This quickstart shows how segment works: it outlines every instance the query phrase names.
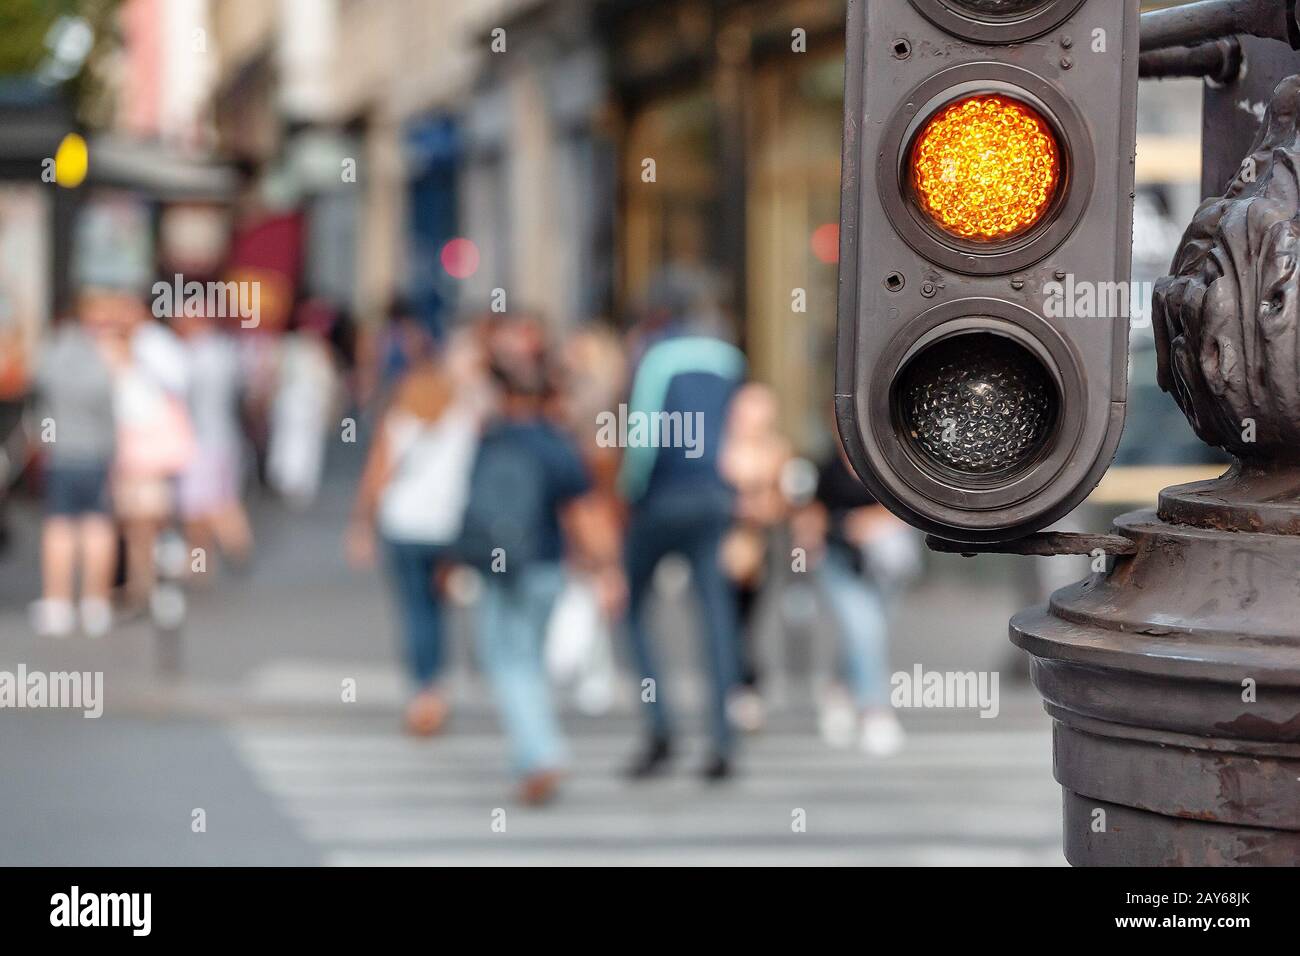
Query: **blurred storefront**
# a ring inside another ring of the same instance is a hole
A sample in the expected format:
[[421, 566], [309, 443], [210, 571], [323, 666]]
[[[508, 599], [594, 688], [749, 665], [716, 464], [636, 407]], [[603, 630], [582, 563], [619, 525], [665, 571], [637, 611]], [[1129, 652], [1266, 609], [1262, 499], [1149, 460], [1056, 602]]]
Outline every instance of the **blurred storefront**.
[[[823, 452], [829, 440], [826, 389], [832, 366], [838, 245], [839, 159], [842, 124], [843, 3], [790, 1], [633, 3], [607, 3], [602, 19], [609, 38], [615, 97], [622, 117], [618, 300], [626, 308], [633, 307], [649, 279], [669, 262], [703, 266], [716, 273], [757, 377], [777, 390], [786, 427], [806, 452]], [[646, 160], [653, 160], [654, 182], [645, 181]]]
[[457, 123], [452, 117], [436, 113], [415, 119], [407, 126], [405, 140], [406, 164], [408, 172], [408, 299], [413, 310], [440, 332], [459, 301], [458, 284], [442, 265], [442, 252], [458, 235], [459, 170], [462, 162], [463, 140]]
[[[235, 178], [232, 169], [214, 159], [207, 120], [207, 21], [204, 0], [125, 0], [118, 9], [111, 56], [98, 57], [86, 70], [94, 76], [81, 100], [40, 74], [5, 79], [0, 95], [0, 119], [7, 133], [0, 147], [0, 239], [6, 271], [0, 282], [0, 327], [21, 329], [29, 348], [47, 321], [69, 312], [77, 289], [86, 285], [110, 285], [144, 294], [157, 275], [170, 269], [211, 268], [224, 247], [228, 205], [234, 196]], [[93, 42], [90, 27], [81, 18], [63, 17], [50, 29], [49, 36], [85, 34], [77, 62], [83, 62]], [[58, 173], [65, 147], [78, 158]]]
[[55, 305], [59, 289], [66, 287], [74, 200], [72, 194], [33, 175], [48, 158], [54, 157], [63, 136], [74, 127], [71, 112], [61, 100], [29, 83], [10, 81], [0, 88], [0, 122], [7, 133], [0, 143], [0, 403], [16, 401], [27, 392], [35, 345]]
[[207, 111], [209, 91], [214, 74], [211, 58], [208, 10], [204, 0], [127, 0], [120, 10], [120, 50], [116, 68], [106, 71], [103, 80], [114, 92], [113, 120], [91, 136], [89, 174], [84, 188], [78, 191], [79, 211], [73, 239], [72, 285], [108, 285], [145, 294], [156, 279], [179, 272], [205, 279], [217, 270], [229, 239], [230, 206], [236, 195], [237, 178], [232, 167], [214, 157], [215, 139]]
[[[571, 276], [589, 257], [567, 254], [550, 231], [588, 205], [577, 194], [554, 195], [568, 176], [583, 183], [581, 165], [551, 158], [552, 118], [568, 112], [552, 110], [550, 61], [563, 73], [570, 48], [558, 27], [585, 22], [529, 0], [394, 0], [380, 4], [345, 0], [234, 0], [213, 6], [221, 75], [214, 106], [223, 147], [240, 158], [251, 177], [244, 210], [300, 211], [306, 218], [305, 294], [320, 297], [370, 323], [380, 321], [393, 298], [404, 297], [434, 326], [445, 324], [457, 310], [487, 307], [493, 289], [506, 289], [510, 308], [530, 307], [561, 317], [588, 306], [573, 294], [594, 284]], [[467, 238], [477, 250], [471, 269], [447, 268], [446, 244]], [[508, 24], [510, 57], [492, 61], [488, 30]], [[559, 169], [552, 190], [539, 183], [538, 169]], [[549, 18], [533, 24], [527, 17], [539, 9]], [[573, 84], [557, 83], [561, 100]], [[529, 34], [540, 38], [535, 48], [528, 48]]]
[[464, 234], [480, 247], [482, 268], [464, 284], [466, 302], [486, 308], [496, 288], [506, 291], [508, 308], [537, 309], [562, 328], [610, 313], [614, 265], [612, 235], [615, 205], [614, 144], [606, 110], [609, 87], [604, 52], [594, 17], [600, 5], [592, 0], [556, 0], [550, 3], [519, 3], [512, 14], [485, 22], [477, 38], [484, 55], [462, 113], [466, 137], [460, 209]]

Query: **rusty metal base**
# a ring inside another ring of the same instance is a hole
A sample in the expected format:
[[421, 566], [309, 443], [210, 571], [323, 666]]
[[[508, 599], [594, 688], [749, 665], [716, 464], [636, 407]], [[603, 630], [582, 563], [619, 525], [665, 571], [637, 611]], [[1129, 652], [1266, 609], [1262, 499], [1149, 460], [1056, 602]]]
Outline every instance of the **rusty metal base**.
[[1138, 544], [1134, 556], [1118, 558], [1114, 570], [1055, 592], [1048, 606], [1023, 611], [1011, 621], [1011, 640], [1032, 655], [1031, 674], [1054, 721], [1054, 774], [1064, 789], [1064, 849], [1074, 865], [1300, 865], [1300, 535], [1289, 533], [1300, 515], [1295, 474], [1245, 474], [1236, 469], [1223, 479], [1165, 489], [1158, 511], [1133, 512], [1116, 520], [1116, 531]]

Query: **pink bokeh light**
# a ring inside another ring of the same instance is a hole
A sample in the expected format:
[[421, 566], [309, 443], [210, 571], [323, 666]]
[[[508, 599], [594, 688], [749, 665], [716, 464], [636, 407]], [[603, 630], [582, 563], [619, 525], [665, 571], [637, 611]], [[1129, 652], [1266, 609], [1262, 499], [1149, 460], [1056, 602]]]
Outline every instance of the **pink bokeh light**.
[[481, 259], [479, 250], [474, 242], [467, 238], [459, 237], [450, 240], [443, 246], [440, 255], [441, 264], [449, 275], [457, 279], [467, 279], [477, 272]]

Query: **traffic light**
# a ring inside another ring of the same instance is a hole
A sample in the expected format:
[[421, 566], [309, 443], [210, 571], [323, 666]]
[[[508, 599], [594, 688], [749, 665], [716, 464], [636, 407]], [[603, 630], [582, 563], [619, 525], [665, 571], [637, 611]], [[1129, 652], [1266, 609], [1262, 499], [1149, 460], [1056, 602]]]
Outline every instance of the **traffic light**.
[[880, 501], [911, 524], [944, 538], [973, 542], [1005, 541], [1041, 528], [1067, 513], [1095, 487], [1114, 455], [1122, 427], [1126, 387], [1129, 280], [1136, 124], [1138, 0], [850, 0], [848, 11], [836, 397], [840, 433], [855, 468]]

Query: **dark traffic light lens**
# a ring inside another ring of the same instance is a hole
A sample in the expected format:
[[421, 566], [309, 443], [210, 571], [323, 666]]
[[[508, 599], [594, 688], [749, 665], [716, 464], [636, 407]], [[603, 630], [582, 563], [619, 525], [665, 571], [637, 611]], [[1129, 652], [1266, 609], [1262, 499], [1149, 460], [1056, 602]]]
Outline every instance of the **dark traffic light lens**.
[[923, 458], [961, 475], [988, 478], [1014, 473], [1032, 462], [1043, 449], [1054, 427], [1058, 402], [1056, 385], [1040, 359], [1015, 341], [993, 333], [981, 332], [953, 336], [927, 347], [907, 364], [898, 379], [896, 409], [904, 435]]
[[947, 5], [961, 12], [973, 15], [980, 18], [1005, 17], [1019, 16], [1036, 11], [1049, 5], [1053, 0], [946, 0]]

